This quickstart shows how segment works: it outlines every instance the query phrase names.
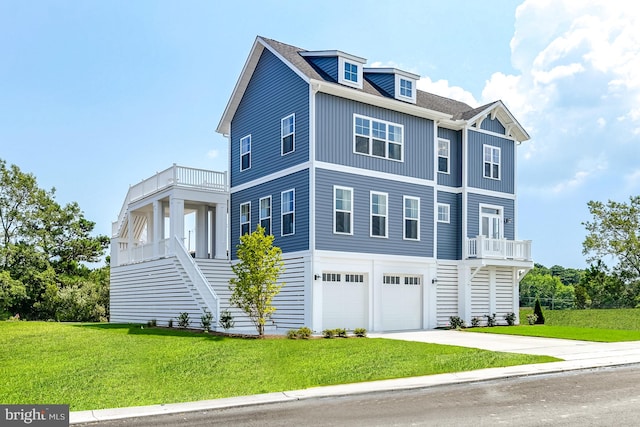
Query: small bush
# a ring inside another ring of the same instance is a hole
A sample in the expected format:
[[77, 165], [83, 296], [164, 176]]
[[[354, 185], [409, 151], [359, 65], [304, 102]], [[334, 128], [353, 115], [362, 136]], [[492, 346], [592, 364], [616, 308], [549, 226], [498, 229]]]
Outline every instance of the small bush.
[[450, 319], [450, 328], [453, 329], [460, 329], [465, 327], [465, 322], [458, 316], [451, 316]]
[[335, 330], [331, 329], [326, 329], [324, 330], [323, 331], [323, 337], [326, 338], [330, 339], [334, 338], [335, 334]]
[[185, 328], [189, 327], [190, 323], [190, 319], [189, 314], [188, 312], [181, 312], [178, 317], [178, 326], [181, 328]]
[[487, 327], [492, 327], [496, 326], [496, 315], [495, 313], [492, 315], [487, 315], [483, 316], [487, 319]]
[[527, 315], [527, 320], [529, 325], [533, 325], [536, 324], [537, 319], [537, 315], [534, 313]]
[[201, 325], [205, 332], [209, 332], [211, 330], [211, 326], [213, 319], [213, 314], [209, 311], [205, 309], [204, 313], [201, 317]]
[[310, 338], [312, 334], [312, 330], [309, 328], [305, 326], [306, 327], [301, 327], [301, 328], [297, 330], [297, 334], [298, 338], [303, 339], [308, 339]]
[[345, 328], [336, 328], [335, 330], [335, 334], [337, 337], [346, 338], [347, 336], [347, 332]]
[[514, 326], [516, 321], [516, 314], [513, 312], [506, 314], [505, 317], [504, 317], [509, 327], [510, 326]]
[[297, 331], [293, 329], [289, 329], [287, 333], [287, 338], [290, 339], [297, 339], [298, 337]]
[[545, 322], [544, 316], [542, 310], [539, 299], [536, 299], [536, 301], [534, 309], [534, 313], [537, 317], [535, 324], [544, 324]]
[[234, 327], [235, 323], [235, 322], [231, 313], [229, 310], [225, 310], [221, 313], [219, 322], [221, 327], [222, 326], [225, 330], [225, 331]]
[[366, 337], [367, 333], [366, 329], [364, 328], [355, 328], [354, 331], [354, 335], [357, 337]]
[[471, 320], [471, 326], [475, 328], [480, 326], [480, 321], [481, 319], [477, 317], [473, 317]]
[[168, 326], [169, 328], [173, 328], [173, 318], [170, 318], [168, 322]]
[[152, 319], [147, 322], [147, 326], [150, 327], [155, 327], [157, 326], [157, 322], [156, 319]]

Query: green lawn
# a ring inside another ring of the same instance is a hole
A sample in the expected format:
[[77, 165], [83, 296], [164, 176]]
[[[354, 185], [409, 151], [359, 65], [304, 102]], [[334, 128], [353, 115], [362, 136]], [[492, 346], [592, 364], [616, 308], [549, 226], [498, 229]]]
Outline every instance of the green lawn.
[[317, 386], [470, 370], [483, 368], [555, 361], [551, 357], [490, 352], [476, 349], [391, 340], [354, 338], [301, 340], [273, 339], [258, 340], [222, 337], [184, 331], [151, 328], [130, 325], [88, 324], [69, 324], [37, 322], [0, 322], [0, 403], [70, 403], [71, 411], [191, 401], [299, 389]]
[[640, 309], [604, 309], [582, 310], [544, 310], [545, 324], [528, 326], [526, 315], [534, 312], [531, 308], [520, 309], [521, 325], [512, 327], [476, 328], [468, 329], [475, 332], [542, 337], [569, 339], [602, 342], [611, 342], [634, 341], [640, 340]]

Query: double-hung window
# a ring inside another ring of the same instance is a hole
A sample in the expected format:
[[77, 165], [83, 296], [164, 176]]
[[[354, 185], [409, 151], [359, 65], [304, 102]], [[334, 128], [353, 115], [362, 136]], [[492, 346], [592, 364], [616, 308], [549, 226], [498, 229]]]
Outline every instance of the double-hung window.
[[405, 196], [403, 197], [404, 209], [404, 239], [409, 240], [419, 240], [419, 230], [420, 202], [419, 198], [413, 197]]
[[484, 177], [499, 180], [500, 178], [500, 169], [501, 159], [500, 148], [495, 146], [487, 145], [483, 145], [484, 159]]
[[251, 135], [248, 135], [240, 139], [240, 170], [242, 171], [251, 168]]
[[281, 120], [281, 155], [284, 155], [294, 151], [295, 147], [294, 145], [295, 141], [295, 115], [291, 114]]
[[443, 173], [450, 173], [450, 141], [446, 139], [442, 139], [438, 138], [438, 172]]
[[443, 223], [450, 223], [450, 205], [448, 204], [438, 203], [437, 206], [437, 221]]
[[295, 190], [291, 189], [281, 193], [281, 235], [284, 236], [291, 235], [295, 233]]
[[354, 115], [354, 152], [360, 154], [400, 161], [403, 161], [403, 126], [398, 124], [373, 119], [361, 116]]
[[250, 217], [251, 207], [251, 202], [248, 202], [240, 204], [240, 235], [249, 234], [251, 229], [251, 221]]
[[353, 188], [350, 188], [334, 186], [334, 233], [343, 234], [353, 234], [352, 230], [353, 218]]
[[400, 95], [404, 97], [411, 98], [413, 97], [413, 82], [409, 80], [403, 79], [401, 77], [400, 82]]
[[370, 192], [371, 200], [371, 228], [370, 232], [372, 237], [387, 237], [387, 225], [388, 209], [387, 200], [388, 196], [386, 193]]
[[271, 223], [272, 219], [271, 209], [272, 205], [271, 195], [260, 199], [260, 208], [259, 212], [260, 220], [260, 224], [265, 230], [265, 235], [269, 235], [272, 234]]

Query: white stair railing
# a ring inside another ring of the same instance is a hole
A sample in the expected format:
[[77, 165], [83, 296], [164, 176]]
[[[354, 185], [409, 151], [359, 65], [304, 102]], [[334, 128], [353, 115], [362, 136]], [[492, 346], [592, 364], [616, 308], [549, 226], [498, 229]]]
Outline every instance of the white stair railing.
[[217, 325], [219, 319], [220, 305], [219, 299], [200, 269], [194, 260], [188, 252], [181, 241], [176, 237], [174, 236], [175, 254], [178, 260], [186, 272], [191, 282], [199, 293], [208, 309], [213, 314], [214, 320], [214, 325]]

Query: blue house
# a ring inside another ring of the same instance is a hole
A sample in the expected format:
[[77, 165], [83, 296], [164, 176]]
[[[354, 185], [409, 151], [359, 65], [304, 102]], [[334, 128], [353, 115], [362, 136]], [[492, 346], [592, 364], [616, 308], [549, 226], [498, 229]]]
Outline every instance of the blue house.
[[[495, 313], [499, 322], [510, 312], [518, 313], [518, 284], [523, 275], [533, 267], [530, 241], [517, 239], [517, 146], [530, 137], [500, 100], [474, 109], [465, 103], [417, 90], [418, 75], [393, 68], [367, 68], [366, 59], [337, 50], [309, 51], [262, 37], [257, 37], [216, 131], [229, 139], [228, 189], [217, 189], [215, 206], [199, 199], [193, 208], [200, 209], [199, 231], [217, 229], [217, 241], [208, 231], [193, 259], [197, 270], [211, 270], [210, 262], [216, 262], [218, 274], [202, 274], [214, 294], [216, 309], [226, 308], [222, 263], [234, 262], [240, 235], [254, 230], [259, 223], [275, 237], [275, 244], [282, 248], [286, 271], [281, 280], [286, 283], [276, 301], [273, 329], [281, 331], [306, 325], [317, 331], [330, 328], [365, 328], [372, 331], [427, 329], [447, 325], [451, 316], [459, 316], [469, 323], [473, 318]], [[228, 208], [229, 260], [221, 249], [222, 212]], [[114, 238], [123, 246], [123, 230], [135, 228], [134, 220], [129, 228], [114, 227]], [[125, 281], [116, 285], [116, 298], [128, 287]], [[131, 320], [123, 309], [120, 321]], [[195, 307], [203, 300], [194, 293]], [[217, 256], [209, 249], [218, 247]]]

